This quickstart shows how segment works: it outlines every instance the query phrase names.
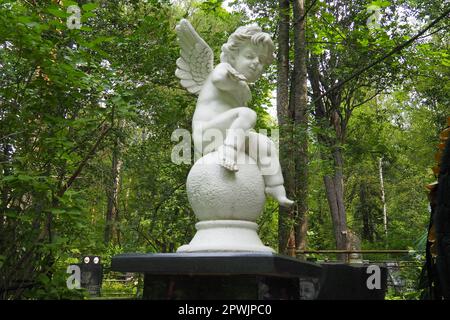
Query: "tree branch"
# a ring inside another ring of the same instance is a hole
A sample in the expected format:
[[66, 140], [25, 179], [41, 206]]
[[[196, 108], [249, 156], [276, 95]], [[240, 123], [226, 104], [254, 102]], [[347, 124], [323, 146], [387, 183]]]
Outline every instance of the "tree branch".
[[358, 70], [353, 74], [345, 80], [341, 81], [322, 94], [313, 101], [313, 103], [318, 99], [320, 99], [326, 96], [335, 90], [340, 88], [346, 83], [352, 80], [373, 67], [384, 60], [393, 55], [400, 52], [415, 41], [427, 31], [447, 16], [450, 12], [450, 7], [441, 15], [429, 24], [412, 38], [395, 47], [390, 51], [384, 55], [368, 65]]
[[354, 110], [355, 108], [364, 104], [371, 100], [377, 96], [383, 91], [387, 88], [380, 88], [382, 89], [378, 89], [373, 95], [361, 102], [357, 104], [351, 106], [351, 110]]
[[79, 175], [87, 163], [90, 158], [94, 155], [100, 143], [110, 130], [112, 128], [109, 126], [104, 126], [96, 142], [80, 163], [78, 167], [72, 175], [68, 180], [66, 184], [57, 192], [57, 197], [62, 197], [67, 190], [68, 189], [69, 189], [74, 181]]

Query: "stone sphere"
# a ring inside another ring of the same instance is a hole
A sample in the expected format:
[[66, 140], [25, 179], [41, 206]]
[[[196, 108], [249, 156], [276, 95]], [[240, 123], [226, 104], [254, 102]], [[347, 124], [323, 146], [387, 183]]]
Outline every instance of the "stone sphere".
[[240, 220], [255, 221], [262, 212], [265, 202], [265, 187], [263, 178], [259, 169], [255, 161], [250, 157], [243, 153], [239, 154], [237, 160], [239, 171], [233, 173], [219, 165], [219, 160], [217, 152], [212, 152], [199, 159], [192, 167], [187, 178], [187, 184], [186, 184], [188, 199], [193, 209], [196, 216], [200, 221], [211, 220]]

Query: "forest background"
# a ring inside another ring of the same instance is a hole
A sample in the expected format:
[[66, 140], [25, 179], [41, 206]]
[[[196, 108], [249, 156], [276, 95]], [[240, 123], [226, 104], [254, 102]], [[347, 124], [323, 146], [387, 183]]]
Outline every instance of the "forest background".
[[[187, 200], [185, 183], [191, 164], [171, 162], [173, 148], [179, 141], [171, 136], [175, 129], [190, 129], [196, 98], [181, 87], [174, 73], [180, 49], [174, 28], [180, 19], [187, 18], [214, 51], [217, 64], [221, 46], [239, 25], [255, 22], [272, 35], [277, 47], [277, 57], [262, 79], [251, 87], [253, 98], [249, 106], [258, 113], [257, 129], [280, 130], [280, 152], [288, 193], [298, 203], [290, 210], [281, 209], [270, 199], [260, 219], [260, 236], [266, 244], [285, 254], [307, 249], [403, 249], [423, 251], [430, 216], [426, 185], [436, 180], [433, 170], [439, 135], [450, 113], [449, 5], [448, 1], [394, 0], [389, 1], [343, 0], [279, 0], [197, 1], [131, 0], [103, 1], [0, 0], [0, 297], [5, 299], [24, 298], [75, 298], [84, 294], [66, 288], [67, 266], [85, 255], [99, 255], [107, 268], [112, 255], [125, 252], [172, 252], [193, 238], [196, 220]], [[73, 16], [66, 9], [73, 4], [80, 8], [80, 25], [75, 28], [66, 22]], [[332, 259], [341, 257], [310, 254], [309, 258]]]

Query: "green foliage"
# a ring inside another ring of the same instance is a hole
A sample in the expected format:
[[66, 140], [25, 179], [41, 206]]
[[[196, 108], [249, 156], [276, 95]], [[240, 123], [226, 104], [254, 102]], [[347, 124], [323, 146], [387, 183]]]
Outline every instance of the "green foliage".
[[[188, 203], [184, 184], [191, 165], [171, 163], [172, 133], [177, 128], [190, 129], [196, 98], [180, 87], [174, 72], [179, 50], [174, 27], [182, 17], [187, 17], [213, 50], [217, 64], [221, 46], [240, 24], [256, 22], [277, 37], [277, 3], [272, 1], [236, 1], [237, 11], [230, 13], [223, 8], [220, 0], [176, 4], [169, 1], [80, 1], [82, 29], [69, 29], [66, 24], [68, 6], [79, 4], [74, 1], [0, 1], [0, 299], [88, 299], [86, 291], [66, 289], [67, 265], [78, 262], [84, 255], [100, 255], [107, 270], [112, 256], [125, 252], [174, 252], [177, 247], [190, 241], [194, 233], [195, 217]], [[363, 238], [363, 248], [413, 248], [418, 234], [423, 234], [429, 219], [426, 193], [423, 186], [434, 179], [431, 171], [438, 133], [444, 126], [449, 112], [449, 73], [448, 36], [445, 27], [348, 83], [343, 91], [358, 108], [352, 109], [343, 145], [346, 206], [350, 228]], [[308, 50], [330, 66], [329, 79], [321, 79], [326, 86], [346, 78], [359, 68], [378, 58], [412, 35], [414, 30], [405, 23], [409, 15], [424, 23], [427, 14], [435, 16], [443, 10], [440, 1], [351, 1], [344, 15], [338, 14], [340, 2], [317, 1], [310, 10], [307, 22]], [[330, 148], [319, 142], [318, 135], [334, 140], [336, 134], [331, 126], [314, 122], [310, 116], [309, 143], [308, 246], [317, 250], [336, 247], [322, 176], [334, 172], [333, 161], [323, 155]], [[277, 123], [268, 114], [276, 81], [275, 61], [265, 76], [252, 87], [253, 99], [249, 106], [259, 114], [256, 129], [274, 129]], [[278, 247], [278, 206], [269, 200], [259, 221], [261, 238], [266, 245]], [[124, 284], [105, 281], [104, 294], [120, 291], [129, 296], [138, 294], [142, 284], [133, 282]], [[381, 157], [383, 164], [388, 222], [388, 236], [384, 236], [378, 162]], [[382, 11], [381, 28], [369, 31], [367, 6], [379, 6]], [[114, 188], [114, 160], [118, 181], [114, 206], [116, 213], [108, 223], [105, 218]], [[104, 241], [108, 224], [113, 226], [110, 240]], [[345, 116], [345, 100], [336, 109]], [[376, 100], [364, 100], [384, 89]], [[406, 293], [402, 298], [417, 298], [417, 293]], [[404, 277], [417, 277], [416, 269]], [[389, 293], [389, 299], [398, 297], [397, 293]]]
[[[181, 245], [189, 242], [194, 232], [195, 218], [188, 204], [184, 184], [190, 166], [171, 163], [171, 132], [179, 127], [189, 129], [196, 99], [180, 87], [174, 73], [179, 51], [174, 26], [185, 13], [182, 8], [160, 1], [141, 2], [131, 1], [85, 3], [81, 5], [82, 29], [67, 29], [67, 7], [78, 3], [67, 1], [62, 6], [51, 2], [0, 1], [0, 53], [1, 65], [0, 124], [1, 168], [0, 177], [2, 222], [0, 236], [1, 268], [0, 285], [2, 298], [85, 298], [85, 293], [66, 289], [66, 265], [80, 260], [84, 254], [99, 254], [107, 268], [112, 256], [122, 252], [173, 252]], [[243, 14], [231, 14], [220, 8], [220, 1], [193, 5], [190, 20], [219, 56], [221, 46], [242, 20]], [[105, 242], [107, 204], [111, 193], [113, 174], [111, 168], [114, 156], [120, 164], [118, 193], [115, 208], [117, 213], [109, 223], [113, 225], [111, 242]], [[263, 82], [254, 89], [258, 98], [254, 105], [258, 113], [265, 114], [260, 104], [268, 101], [269, 84]], [[268, 238], [273, 240], [275, 234], [268, 223]], [[259, 127], [270, 127], [266, 122], [260, 120]]]

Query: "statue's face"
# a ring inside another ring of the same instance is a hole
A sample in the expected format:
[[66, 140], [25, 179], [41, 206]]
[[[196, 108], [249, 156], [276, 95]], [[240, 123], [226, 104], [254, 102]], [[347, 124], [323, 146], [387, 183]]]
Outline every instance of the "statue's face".
[[233, 62], [233, 66], [238, 72], [242, 74], [247, 78], [248, 82], [255, 82], [262, 74], [264, 67], [260, 59], [260, 49], [252, 44], [248, 44], [243, 47], [235, 58]]

